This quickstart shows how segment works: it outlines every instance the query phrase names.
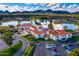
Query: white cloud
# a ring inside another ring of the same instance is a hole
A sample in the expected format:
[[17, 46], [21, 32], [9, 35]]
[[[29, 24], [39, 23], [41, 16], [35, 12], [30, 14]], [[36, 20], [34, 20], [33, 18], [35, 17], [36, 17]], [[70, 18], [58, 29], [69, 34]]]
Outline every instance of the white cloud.
[[11, 12], [16, 11], [22, 11], [20, 12], [25, 11], [27, 10], [28, 11], [33, 11], [38, 9], [38, 5], [36, 8], [28, 6], [23, 7], [17, 6], [19, 5], [12, 6], [1, 4], [0, 5], [0, 10], [2, 11], [6, 11], [7, 10]]
[[67, 11], [71, 12], [75, 12], [79, 11], [79, 6], [76, 4], [72, 4], [74, 5], [69, 5], [67, 8], [66, 7]]
[[7, 10], [11, 12], [14, 11], [22, 11], [23, 8], [16, 5], [14, 6], [10, 6], [2, 4], [0, 4], [0, 10], [2, 11], [6, 11]]
[[61, 4], [57, 4], [49, 8], [52, 10], [57, 11], [55, 10], [67, 11], [72, 13], [73, 12], [77, 12], [78, 11], [79, 13], [79, 6], [76, 4], [74, 4], [67, 6], [65, 4], [62, 6], [59, 5]]
[[1, 11], [5, 11], [8, 7], [7, 5], [0, 4], [0, 9]]
[[78, 5], [76, 4], [72, 4], [74, 5], [70, 5], [66, 8], [77, 8]]
[[16, 5], [17, 6], [10, 6], [6, 9], [11, 12], [16, 11], [22, 11], [23, 8]]
[[[32, 7], [34, 6], [27, 6], [27, 5], [23, 7], [16, 5], [12, 6], [3, 4], [0, 4], [0, 10], [5, 11], [7, 10], [11, 12], [16, 11], [32, 11], [41, 9], [44, 10], [50, 9], [54, 11], [59, 10], [73, 12], [77, 12], [78, 11], [79, 13], [79, 6], [77, 4], [73, 4], [68, 6], [65, 5], [67, 4], [63, 4], [63, 6], [59, 6], [61, 5], [58, 3], [33, 3], [33, 4], [37, 6]], [[49, 7], [48, 8], [44, 8], [44, 5], [45, 7]], [[38, 6], [40, 5], [43, 6], [43, 7]], [[30, 5], [31, 3], [27, 3]]]
[[58, 3], [47, 3], [46, 7], [47, 6], [54, 6]]
[[51, 5], [50, 9], [55, 11], [59, 9], [60, 8], [60, 4], [57, 4], [52, 6]]
[[34, 9], [34, 7], [29, 7], [27, 6], [23, 8], [23, 11], [27, 11], [25, 10], [30, 11], [38, 10], [39, 8], [37, 5]]

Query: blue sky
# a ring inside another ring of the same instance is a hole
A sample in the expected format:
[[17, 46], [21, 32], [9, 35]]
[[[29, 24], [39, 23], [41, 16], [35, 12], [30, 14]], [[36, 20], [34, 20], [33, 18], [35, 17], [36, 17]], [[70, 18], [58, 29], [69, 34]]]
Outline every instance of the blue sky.
[[0, 10], [2, 11], [6, 11], [7, 10], [11, 12], [16, 11], [32, 11], [42, 9], [40, 10], [45, 10], [50, 9], [54, 11], [59, 10], [73, 12], [79, 12], [79, 3], [0, 3]]

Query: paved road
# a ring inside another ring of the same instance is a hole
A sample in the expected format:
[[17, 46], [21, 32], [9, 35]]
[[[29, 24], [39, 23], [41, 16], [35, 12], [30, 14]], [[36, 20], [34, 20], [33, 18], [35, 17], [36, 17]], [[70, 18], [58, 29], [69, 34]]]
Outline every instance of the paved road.
[[40, 45], [42, 46], [37, 46], [35, 49], [33, 56], [46, 56], [46, 51], [45, 42], [41, 42]]
[[18, 40], [22, 41], [23, 45], [14, 55], [15, 56], [19, 56], [23, 55], [24, 52], [29, 45], [29, 42], [21, 37], [19, 35], [15, 34], [17, 40]]
[[0, 41], [0, 51], [2, 51], [10, 47], [10, 46], [5, 43], [7, 42], [4, 42], [1, 38]]

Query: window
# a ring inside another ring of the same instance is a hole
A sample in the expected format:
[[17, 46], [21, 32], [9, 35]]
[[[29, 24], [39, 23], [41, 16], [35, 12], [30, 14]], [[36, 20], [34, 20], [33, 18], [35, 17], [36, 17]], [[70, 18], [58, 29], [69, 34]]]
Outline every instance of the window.
[[59, 38], [59, 36], [56, 37]]
[[39, 36], [41, 36], [40, 34]]
[[71, 35], [68, 36], [71, 37]]

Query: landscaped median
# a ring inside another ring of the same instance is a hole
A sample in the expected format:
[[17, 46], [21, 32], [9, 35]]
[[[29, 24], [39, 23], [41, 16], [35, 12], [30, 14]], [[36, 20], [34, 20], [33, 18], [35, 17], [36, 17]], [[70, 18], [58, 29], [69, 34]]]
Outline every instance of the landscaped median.
[[34, 45], [30, 45], [25, 51], [23, 55], [24, 56], [33, 56], [34, 51], [36, 46]]
[[[36, 47], [36, 45], [35, 44], [31, 44], [27, 47], [29, 48], [26, 48], [25, 53], [24, 51], [23, 56], [33, 56], [34, 51]], [[29, 43], [35, 42], [32, 40], [35, 39], [31, 36], [25, 35], [20, 36], [24, 38], [24, 39], [29, 41]]]
[[16, 44], [7, 49], [4, 50], [0, 52], [0, 56], [11, 56], [15, 54], [22, 46], [22, 42], [20, 42]]

